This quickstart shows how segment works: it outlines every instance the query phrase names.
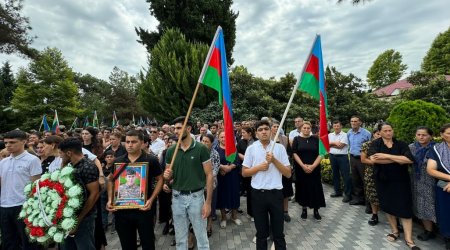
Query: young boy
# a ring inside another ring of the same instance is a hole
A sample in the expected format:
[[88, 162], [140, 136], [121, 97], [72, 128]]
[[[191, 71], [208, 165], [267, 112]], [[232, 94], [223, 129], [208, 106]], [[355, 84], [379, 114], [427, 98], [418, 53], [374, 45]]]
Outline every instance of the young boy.
[[[104, 153], [105, 157], [105, 160], [103, 166], [103, 172], [105, 177], [108, 177], [114, 169], [114, 162], [115, 160], [114, 151], [110, 150], [108, 150]], [[104, 228], [105, 232], [107, 230], [108, 226], [108, 217], [109, 213], [106, 209], [106, 204], [108, 199], [108, 195], [106, 191], [101, 194], [102, 216], [102, 224]]]

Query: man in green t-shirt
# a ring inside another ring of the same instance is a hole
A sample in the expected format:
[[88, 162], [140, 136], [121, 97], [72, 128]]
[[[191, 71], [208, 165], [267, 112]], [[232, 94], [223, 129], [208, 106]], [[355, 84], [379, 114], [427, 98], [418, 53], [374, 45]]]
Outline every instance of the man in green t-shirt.
[[[173, 122], [175, 129], [175, 134], [182, 139], [181, 143], [175, 156], [175, 160], [172, 167], [171, 164], [175, 149], [175, 145], [168, 149], [166, 155], [166, 169], [164, 173], [164, 179], [172, 181], [172, 210], [175, 229], [176, 249], [187, 249], [188, 239], [188, 228], [189, 222], [192, 224], [197, 241], [198, 249], [209, 249], [209, 244], [206, 229], [207, 218], [211, 212], [212, 186], [213, 182], [212, 167], [209, 150], [202, 144], [193, 140], [190, 134], [193, 125], [189, 120], [184, 131], [182, 131], [182, 125], [184, 121], [184, 117], [178, 117]], [[206, 185], [206, 200], [204, 198], [204, 189]]]

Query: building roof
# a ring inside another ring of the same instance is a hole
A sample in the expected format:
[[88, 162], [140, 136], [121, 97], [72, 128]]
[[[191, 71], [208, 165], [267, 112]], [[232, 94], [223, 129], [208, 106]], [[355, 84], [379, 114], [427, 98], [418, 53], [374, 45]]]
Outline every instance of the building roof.
[[403, 79], [391, 84], [376, 90], [373, 93], [378, 96], [389, 96], [398, 95], [400, 92], [400, 90], [407, 89], [409, 89], [413, 87], [414, 86], [405, 79]]

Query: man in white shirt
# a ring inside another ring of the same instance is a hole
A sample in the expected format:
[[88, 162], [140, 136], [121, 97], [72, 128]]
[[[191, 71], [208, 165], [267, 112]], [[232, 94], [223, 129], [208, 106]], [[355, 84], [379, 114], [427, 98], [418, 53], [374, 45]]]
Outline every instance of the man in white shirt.
[[[256, 236], [257, 250], [267, 249], [267, 239], [269, 236], [269, 223], [271, 228], [274, 243], [277, 250], [287, 249], [284, 234], [284, 217], [282, 185], [282, 175], [288, 178], [291, 176], [291, 171], [290, 164], [286, 150], [281, 144], [276, 143], [272, 153], [271, 150], [274, 142], [270, 140], [271, 136], [270, 129], [270, 124], [267, 120], [262, 120], [257, 122], [255, 126], [259, 140], [255, 142], [247, 148], [244, 159], [242, 173], [243, 177], [252, 177], [251, 183], [252, 189], [252, 203], [255, 226], [257, 231]], [[269, 213], [270, 215], [270, 224], [269, 221]]]
[[303, 118], [299, 117], [299, 116], [294, 119], [295, 125], [295, 129], [290, 132], [288, 138], [289, 136], [289, 142], [292, 147], [292, 145], [293, 141], [295, 137], [300, 135], [301, 131], [301, 128], [303, 124]]
[[42, 171], [40, 160], [35, 156], [29, 153], [24, 149], [27, 141], [27, 136], [25, 132], [18, 130], [13, 130], [5, 134], [4, 139], [5, 144], [10, 156], [0, 161], [0, 183], [1, 187], [0, 210], [1, 212], [0, 223], [2, 234], [2, 249], [38, 249], [36, 245], [30, 243], [25, 231], [25, 225], [23, 221], [18, 219], [19, 214], [26, 199], [24, 192], [24, 187], [29, 183], [39, 179]]
[[159, 138], [158, 135], [159, 130], [155, 127], [152, 127], [150, 130], [150, 136], [151, 144], [149, 148], [149, 151], [158, 157], [163, 150], [165, 149], [165, 145], [164, 141]]
[[333, 198], [342, 196], [341, 183], [341, 176], [343, 181], [344, 187], [344, 193], [343, 202], [349, 202], [351, 199], [351, 186], [350, 169], [350, 165], [348, 155], [348, 138], [346, 133], [342, 131], [342, 125], [340, 121], [333, 121], [333, 132], [328, 135], [330, 147], [330, 161], [332, 169], [333, 175], [333, 179], [334, 193], [329, 196]]

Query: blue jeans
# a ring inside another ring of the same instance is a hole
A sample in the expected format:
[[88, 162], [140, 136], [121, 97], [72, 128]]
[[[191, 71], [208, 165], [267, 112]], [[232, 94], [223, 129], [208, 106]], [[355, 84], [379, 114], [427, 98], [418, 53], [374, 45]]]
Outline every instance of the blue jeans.
[[343, 193], [347, 196], [351, 198], [351, 186], [350, 169], [350, 165], [348, 155], [331, 155], [330, 153], [330, 162], [332, 167], [333, 177], [333, 182], [334, 190], [336, 194], [342, 194], [341, 187], [341, 176], [344, 183], [344, 188]]
[[210, 249], [206, 230], [207, 220], [202, 218], [202, 209], [204, 202], [204, 189], [187, 195], [182, 195], [178, 190], [172, 190], [172, 206], [173, 220], [175, 229], [176, 249], [181, 250], [188, 249], [188, 243], [189, 221], [192, 225], [197, 241], [197, 248], [200, 250]]
[[68, 236], [60, 246], [60, 250], [78, 250], [76, 249], [85, 250], [95, 250], [95, 242], [94, 233], [96, 213], [94, 212], [87, 216], [81, 221], [77, 230], [74, 237]]

